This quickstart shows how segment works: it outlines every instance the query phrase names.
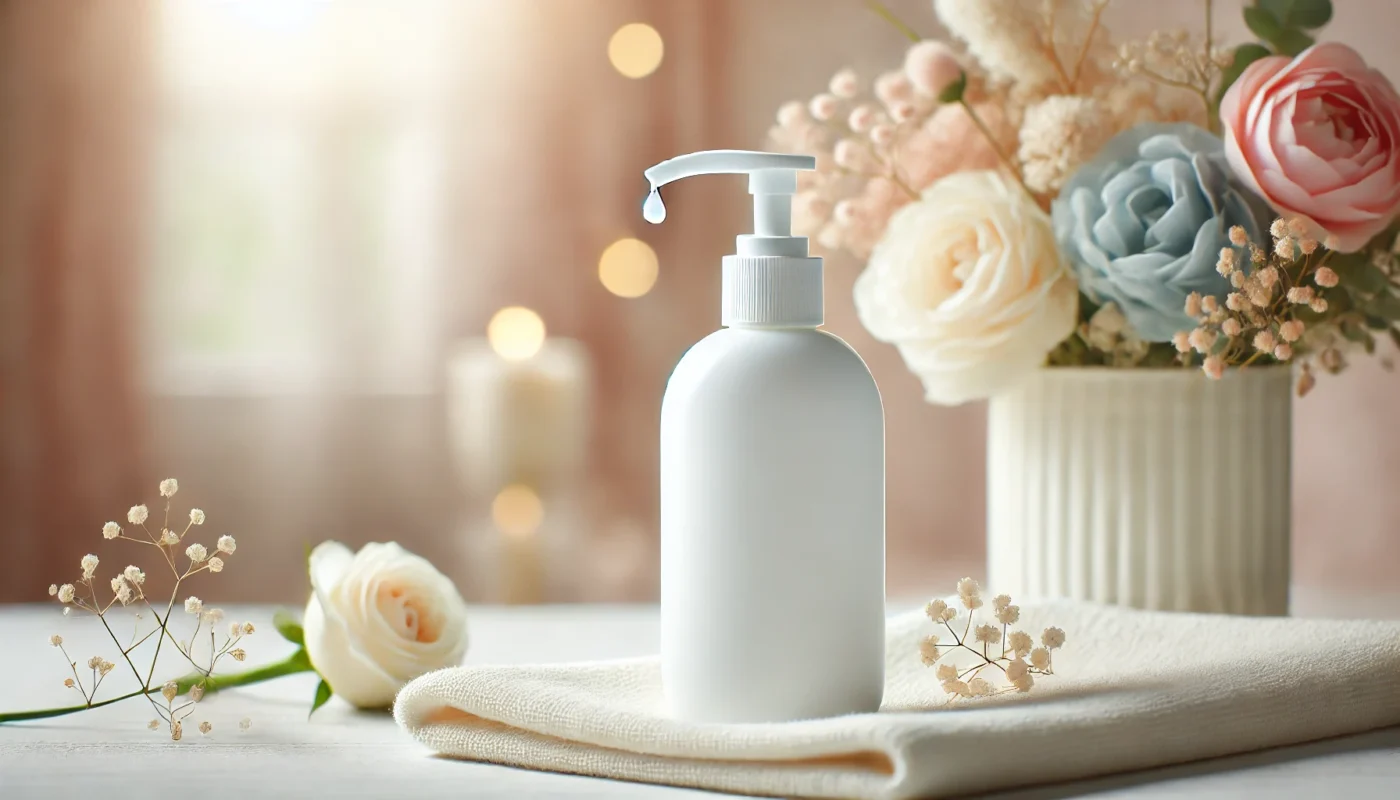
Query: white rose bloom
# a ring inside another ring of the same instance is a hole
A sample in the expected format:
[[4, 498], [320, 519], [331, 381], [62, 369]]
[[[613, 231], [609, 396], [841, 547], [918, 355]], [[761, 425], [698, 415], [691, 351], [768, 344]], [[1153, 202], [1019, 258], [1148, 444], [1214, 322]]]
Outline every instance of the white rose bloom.
[[895, 212], [855, 287], [855, 302], [862, 323], [878, 339], [896, 345], [910, 370], [922, 380], [929, 402], [951, 405], [989, 397], [1008, 389], [1044, 363], [1047, 353], [1075, 329], [1079, 291], [1058, 250], [1050, 219], [1014, 182], [993, 171], [971, 171], [952, 174], [928, 187], [919, 200]]
[[454, 584], [424, 559], [392, 543], [370, 543], [355, 554], [339, 542], [325, 542], [314, 549], [310, 557], [310, 576], [313, 592], [304, 617], [304, 642], [312, 664], [337, 695], [360, 708], [389, 708], [402, 685], [424, 673], [461, 663], [467, 644], [466, 606]]

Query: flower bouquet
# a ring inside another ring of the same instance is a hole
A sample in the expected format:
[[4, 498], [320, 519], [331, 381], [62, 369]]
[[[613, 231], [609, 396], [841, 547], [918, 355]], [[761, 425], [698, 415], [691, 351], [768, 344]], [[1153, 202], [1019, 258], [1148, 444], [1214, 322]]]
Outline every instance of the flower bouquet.
[[[1213, 33], [1211, 0], [1203, 0], [1200, 30], [1154, 32], [1144, 40], [1115, 41], [1103, 22], [1108, 0], [932, 0], [952, 43], [926, 40], [876, 1], [868, 4], [912, 40], [901, 68], [877, 76], [868, 93], [850, 69], [836, 73], [827, 92], [782, 106], [771, 134], [775, 146], [816, 156], [818, 169], [804, 175], [794, 206], [794, 227], [829, 252], [843, 251], [866, 263], [854, 290], [859, 319], [876, 338], [896, 346], [934, 404], [991, 399], [989, 534], [993, 584], [1011, 592], [1071, 594], [1159, 607], [1273, 611], [1286, 604], [1287, 536], [1289, 386], [1306, 395], [1320, 373], [1338, 373], [1355, 352], [1375, 353], [1378, 337], [1400, 341], [1395, 247], [1400, 200], [1400, 98], [1389, 81], [1346, 44], [1314, 41], [1333, 13], [1329, 0], [1257, 0], [1243, 12], [1255, 40], [1227, 45]], [[1271, 528], [1225, 545], [1226, 501], [1250, 490], [1267, 510], [1240, 523]], [[1182, 575], [1206, 557], [1219, 569], [1201, 579], [1246, 581], [1243, 600], [1194, 589]], [[1029, 536], [1054, 549], [1062, 535], [1080, 540], [1055, 567], [1032, 566]], [[1186, 449], [1201, 440], [1234, 453], [1230, 466], [1204, 467]], [[1198, 501], [1195, 512], [1179, 508], [1183, 496]]]

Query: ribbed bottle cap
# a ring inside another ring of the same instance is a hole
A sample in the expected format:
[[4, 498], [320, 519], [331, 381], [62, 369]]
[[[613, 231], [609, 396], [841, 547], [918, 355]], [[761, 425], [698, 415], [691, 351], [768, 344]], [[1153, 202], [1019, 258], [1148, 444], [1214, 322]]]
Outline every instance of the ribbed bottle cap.
[[771, 327], [818, 327], [824, 323], [822, 258], [812, 257], [730, 255], [722, 259], [722, 324], [727, 327], [742, 326]]

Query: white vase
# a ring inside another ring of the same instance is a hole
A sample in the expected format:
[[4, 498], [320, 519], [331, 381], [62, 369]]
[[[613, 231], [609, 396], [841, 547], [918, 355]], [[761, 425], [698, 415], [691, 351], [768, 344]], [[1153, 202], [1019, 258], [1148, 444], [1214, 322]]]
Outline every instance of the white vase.
[[989, 412], [988, 467], [988, 568], [990, 589], [1026, 597], [1067, 597], [1151, 609], [1272, 615], [1287, 614], [1290, 561], [1291, 371], [1285, 366], [1235, 371], [1211, 382], [1198, 370], [1168, 369], [1046, 368], [1014, 392], [992, 399]]

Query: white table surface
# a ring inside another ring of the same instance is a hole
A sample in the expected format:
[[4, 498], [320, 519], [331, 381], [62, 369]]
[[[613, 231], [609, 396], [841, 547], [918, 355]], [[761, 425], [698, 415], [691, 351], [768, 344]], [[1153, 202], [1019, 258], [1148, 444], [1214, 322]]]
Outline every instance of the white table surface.
[[[660, 800], [722, 796], [696, 791], [537, 772], [436, 758], [398, 729], [388, 715], [357, 712], [335, 699], [308, 721], [306, 715], [316, 679], [299, 675], [221, 694], [202, 703], [181, 743], [145, 728], [152, 710], [139, 698], [68, 717], [0, 726], [0, 798], [142, 798], [162, 796], [268, 798], [295, 797], [652, 798]], [[1282, 798], [1355, 797], [1400, 798], [1400, 727], [1361, 735], [1235, 757], [996, 795], [1000, 800], [1082, 797], [1158, 800], [1166, 798]], [[521, 663], [625, 657], [656, 652], [659, 640], [655, 607], [574, 607], [473, 608], [468, 663]], [[77, 695], [61, 686], [67, 667], [46, 639], [59, 632], [75, 659], [94, 654], [117, 655], [98, 624], [89, 617], [63, 618], [53, 606], [0, 606], [0, 710], [69, 705]], [[1325, 593], [1295, 593], [1295, 611], [1312, 616], [1400, 617], [1400, 596], [1348, 597]], [[249, 666], [279, 659], [293, 650], [271, 630], [271, 607], [229, 609], [231, 618], [252, 620], [261, 629], [248, 642]], [[134, 679], [119, 670], [109, 678], [114, 695], [135, 688]], [[215, 725], [207, 738], [194, 729], [202, 718]], [[250, 716], [253, 727], [240, 733], [237, 721]], [[162, 676], [184, 673], [173, 660]]]

